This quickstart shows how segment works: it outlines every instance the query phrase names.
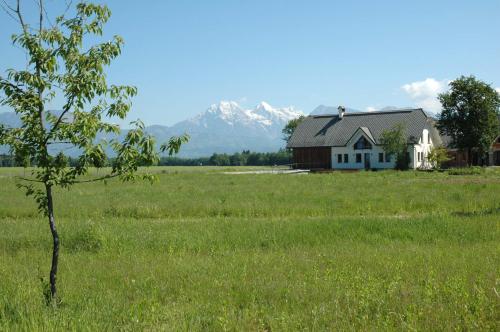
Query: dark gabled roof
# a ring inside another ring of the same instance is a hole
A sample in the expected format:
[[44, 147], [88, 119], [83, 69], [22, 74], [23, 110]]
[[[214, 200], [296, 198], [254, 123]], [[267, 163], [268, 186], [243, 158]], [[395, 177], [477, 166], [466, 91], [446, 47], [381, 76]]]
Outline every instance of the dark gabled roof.
[[388, 130], [401, 123], [406, 127], [407, 138], [409, 143], [417, 142], [425, 128], [429, 129], [433, 128], [433, 120], [421, 109], [406, 109], [382, 112], [372, 112], [346, 113], [341, 120], [338, 115], [328, 115], [308, 116], [301, 122], [295, 130], [287, 145], [288, 148], [332, 146], [345, 146], [358, 129], [362, 130], [368, 138], [372, 139], [376, 144], [380, 144], [380, 138], [383, 131]]

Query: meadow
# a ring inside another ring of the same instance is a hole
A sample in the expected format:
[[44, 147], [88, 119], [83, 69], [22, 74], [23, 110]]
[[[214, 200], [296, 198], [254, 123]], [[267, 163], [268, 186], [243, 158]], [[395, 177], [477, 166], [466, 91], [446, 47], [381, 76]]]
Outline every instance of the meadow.
[[15, 175], [24, 174], [24, 169], [0, 168], [0, 330], [165, 330], [270, 331], [311, 330], [500, 330], [500, 170], [489, 169], [479, 174], [455, 175], [444, 172], [400, 172], [392, 171], [287, 175], [283, 174], [259, 174], [229, 175], [223, 172], [236, 168], [202, 167], [159, 167], [150, 169], [160, 178], [156, 183], [122, 183], [116, 180], [78, 185], [70, 190], [58, 189], [55, 194], [56, 217], [62, 242], [58, 279], [61, 302], [57, 308], [46, 305], [44, 295], [50, 263], [51, 239], [47, 220], [38, 214], [35, 203], [16, 187]]

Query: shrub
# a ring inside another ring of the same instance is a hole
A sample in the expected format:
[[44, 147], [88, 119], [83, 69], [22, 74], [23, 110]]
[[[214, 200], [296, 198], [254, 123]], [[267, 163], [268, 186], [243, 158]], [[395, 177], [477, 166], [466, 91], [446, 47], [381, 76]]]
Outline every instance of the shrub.
[[478, 175], [484, 173], [484, 169], [482, 167], [476, 166], [471, 166], [473, 167], [459, 168], [453, 168], [449, 170], [448, 169], [448, 174], [451, 175]]
[[441, 168], [442, 164], [450, 160], [451, 159], [449, 156], [446, 148], [442, 146], [434, 146], [429, 153], [428, 157], [428, 161], [431, 163], [434, 168], [439, 169]]

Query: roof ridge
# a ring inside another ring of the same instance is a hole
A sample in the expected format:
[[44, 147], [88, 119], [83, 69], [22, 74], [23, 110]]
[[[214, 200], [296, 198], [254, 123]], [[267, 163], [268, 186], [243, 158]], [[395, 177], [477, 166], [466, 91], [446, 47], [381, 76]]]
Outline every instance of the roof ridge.
[[[423, 109], [421, 108], [413, 108], [411, 109], [397, 109], [384, 111], [362, 112], [344, 113], [344, 117], [347, 116], [352, 116], [371, 115], [390, 114], [407, 113], [411, 113], [417, 111], [422, 111], [425, 113]], [[338, 117], [338, 114], [323, 114], [319, 115], [308, 115], [314, 118], [323, 118]]]
[[348, 113], [344, 113], [344, 116], [348, 116], [365, 115], [370, 115], [387, 114], [406, 113], [411, 113], [411, 112], [423, 110], [424, 109], [419, 108], [415, 108], [413, 109], [399, 109], [383, 111], [364, 112]]

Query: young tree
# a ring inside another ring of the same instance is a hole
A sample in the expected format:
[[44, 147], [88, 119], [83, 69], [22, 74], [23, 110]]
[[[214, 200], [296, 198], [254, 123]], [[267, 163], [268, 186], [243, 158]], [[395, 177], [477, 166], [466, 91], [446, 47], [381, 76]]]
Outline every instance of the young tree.
[[450, 91], [440, 94], [438, 98], [442, 105], [442, 109], [437, 126], [441, 133], [450, 136], [452, 140], [452, 144], [458, 149], [468, 151], [469, 156], [468, 161], [470, 166], [472, 149], [477, 148], [480, 157], [484, 158], [496, 136], [498, 136], [499, 130], [498, 117], [500, 105], [500, 95], [489, 85], [477, 79], [473, 76], [466, 77], [463, 76], [450, 83]]
[[396, 157], [396, 169], [403, 170], [407, 170], [409, 167], [409, 163], [410, 161], [408, 151], [408, 147], [405, 128], [403, 124], [398, 124], [389, 130], [386, 130], [382, 132], [380, 141], [386, 154], [393, 155]]
[[288, 142], [298, 125], [302, 122], [305, 117], [304, 116], [300, 116], [300, 117], [290, 120], [285, 126], [282, 131], [283, 136], [284, 134], [283, 139], [287, 142]]
[[[5, 10], [20, 24], [21, 32], [13, 36], [13, 44], [24, 50], [28, 61], [26, 67], [21, 70], [8, 69], [6, 77], [0, 77], [0, 102], [11, 108], [20, 116], [22, 126], [15, 128], [0, 126], [0, 145], [8, 145], [16, 159], [36, 165], [29, 178], [19, 178], [18, 186], [25, 189], [27, 195], [35, 197], [39, 209], [48, 219], [53, 241], [52, 260], [50, 274], [50, 288], [52, 301], [57, 297], [56, 283], [59, 252], [59, 237], [55, 222], [53, 188], [58, 186], [65, 188], [78, 183], [104, 180], [116, 177], [126, 180], [141, 178], [153, 180], [153, 176], [149, 174], [135, 175], [140, 164], [150, 165], [158, 161], [158, 155], [153, 138], [145, 133], [143, 124], [139, 121], [133, 122], [133, 129], [129, 130], [121, 141], [117, 138], [97, 140], [99, 136], [119, 137], [120, 127], [104, 120], [114, 118], [125, 119], [131, 107], [131, 99], [137, 92], [136, 87], [107, 84], [104, 69], [120, 54], [123, 41], [118, 35], [113, 40], [85, 48], [88, 38], [102, 35], [104, 25], [112, 14], [106, 6], [84, 3], [77, 3], [75, 17], [68, 18], [61, 16], [46, 26], [47, 16], [43, 0], [36, 1], [39, 13], [36, 25], [27, 24], [22, 13], [20, 0], [13, 6], [6, 4]], [[54, 155], [49, 152], [51, 147], [62, 143], [76, 147], [81, 153], [75, 165], [69, 167], [68, 160], [62, 153]], [[114, 162], [109, 173], [96, 177], [81, 177], [88, 173], [89, 167], [103, 167], [107, 149], [114, 150]], [[174, 137], [161, 147], [162, 151], [168, 150], [170, 154], [177, 152], [187, 136]], [[62, 101], [62, 109], [58, 114], [47, 111], [47, 106], [52, 100]]]
[[434, 168], [439, 169], [441, 168], [442, 164], [451, 159], [448, 154], [448, 152], [446, 148], [442, 146], [434, 146], [430, 151], [427, 157], [429, 161]]

